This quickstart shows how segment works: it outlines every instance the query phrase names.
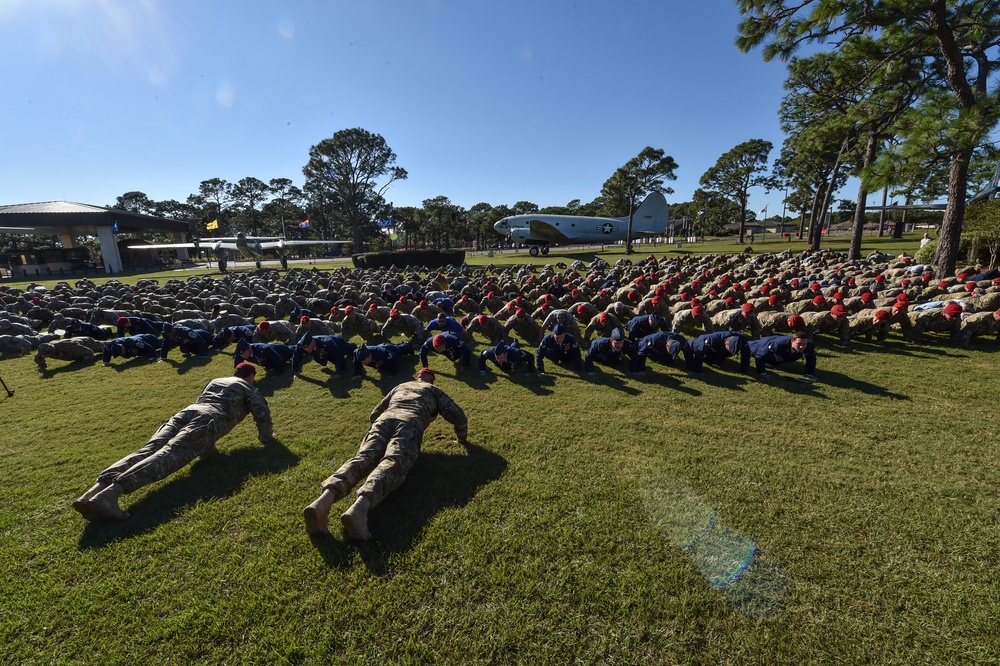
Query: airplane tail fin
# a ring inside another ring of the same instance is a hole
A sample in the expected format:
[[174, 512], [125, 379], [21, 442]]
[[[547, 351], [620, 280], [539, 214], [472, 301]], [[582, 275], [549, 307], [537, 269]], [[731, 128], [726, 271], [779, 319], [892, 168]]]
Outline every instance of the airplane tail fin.
[[664, 195], [659, 192], [652, 192], [647, 196], [633, 215], [633, 232], [637, 234], [662, 235], [666, 233], [668, 224], [668, 207]]

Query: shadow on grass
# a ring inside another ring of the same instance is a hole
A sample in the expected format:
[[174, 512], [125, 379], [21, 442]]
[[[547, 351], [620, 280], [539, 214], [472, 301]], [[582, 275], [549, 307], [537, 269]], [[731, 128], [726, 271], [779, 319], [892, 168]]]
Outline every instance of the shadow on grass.
[[[897, 400], [911, 401], [910, 396], [889, 391], [887, 387], [877, 385], [866, 382], [832, 371], [821, 370], [818, 385], [828, 385], [840, 388], [858, 391], [868, 395], [882, 396]], [[800, 387], [808, 389], [813, 385], [803, 384]]]
[[345, 399], [350, 397], [350, 377], [346, 372], [342, 375], [338, 375], [331, 371], [324, 369], [327, 375], [326, 379], [317, 379], [303, 375], [301, 375], [294, 380], [308, 383], [327, 388], [332, 398]]
[[645, 375], [631, 375], [632, 379], [637, 382], [644, 384], [654, 384], [683, 393], [694, 396], [698, 396], [702, 395], [702, 391], [684, 384], [678, 377], [647, 367]]
[[201, 367], [210, 364], [212, 360], [211, 356], [202, 357], [191, 355], [187, 355], [180, 361], [168, 358], [163, 361], [172, 366], [177, 372], [177, 374], [182, 375], [197, 367]]
[[[368, 570], [377, 575], [385, 575], [389, 570], [389, 564], [392, 554], [409, 550], [421, 532], [434, 516], [446, 508], [463, 506], [472, 499], [480, 488], [500, 477], [507, 468], [507, 462], [502, 456], [470, 443], [465, 453], [451, 454], [436, 452], [422, 452], [402, 486], [388, 496], [369, 514], [369, 528], [374, 536], [374, 541], [353, 545], [333, 536], [313, 537], [313, 544], [330, 567], [343, 568], [350, 566], [352, 550], [357, 549]], [[336, 504], [331, 514], [331, 530], [334, 535], [342, 535], [338, 518], [353, 499], [353, 493], [346, 503]]]
[[[595, 365], [595, 370], [590, 374], [584, 374], [584, 379], [596, 385], [601, 385], [606, 386], [612, 389], [621, 391], [629, 395], [636, 396], [641, 395], [641, 391], [627, 385], [623, 378], [619, 376], [611, 374], [599, 369]], [[629, 376], [635, 379], [639, 379], [641, 377], [634, 375]]]
[[698, 381], [711, 386], [739, 391], [746, 391], [744, 385], [749, 381], [746, 375], [719, 373], [717, 369], [696, 373], [690, 373], [689, 376], [693, 381]]
[[112, 363], [110, 367], [115, 371], [120, 373], [128, 370], [153, 364], [157, 361], [138, 357], [133, 357], [120, 363]]
[[271, 373], [256, 381], [254, 385], [265, 398], [270, 397], [279, 389], [290, 387], [294, 378], [289, 367], [286, 370], [282, 375], [275, 375]]
[[296, 465], [299, 458], [278, 441], [264, 446], [248, 447], [204, 457], [191, 464], [188, 476], [174, 480], [168, 480], [134, 504], [123, 507], [132, 517], [120, 523], [88, 522], [79, 541], [79, 549], [101, 548], [110, 543], [149, 532], [180, 514], [185, 509], [202, 501], [225, 498], [239, 491], [246, 481], [254, 477], [279, 473]]
[[47, 367], [45, 370], [39, 372], [39, 377], [43, 379], [47, 379], [66, 372], [76, 371], [94, 365], [98, 357], [95, 357], [95, 359], [87, 361], [72, 361], [64, 365], [57, 367], [52, 367], [51, 364], [52, 359], [46, 359]]

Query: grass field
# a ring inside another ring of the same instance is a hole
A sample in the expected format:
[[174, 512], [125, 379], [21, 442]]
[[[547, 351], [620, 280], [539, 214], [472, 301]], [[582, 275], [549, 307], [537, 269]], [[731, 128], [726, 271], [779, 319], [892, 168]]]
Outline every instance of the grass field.
[[[205, 381], [232, 371], [227, 355], [154, 364], [119, 362], [111, 368], [52, 362], [41, 377], [30, 357], [0, 361], [0, 375], [16, 394], [0, 394], [0, 664], [364, 664], [688, 664], [931, 664], [998, 663], [998, 450], [992, 413], [1000, 358], [986, 342], [962, 352], [929, 335], [925, 347], [859, 345], [847, 351], [819, 339], [819, 383], [809, 386], [778, 377], [766, 383], [740, 376], [733, 365], [693, 378], [672, 367], [638, 379], [607, 369], [589, 382], [555, 366], [549, 379], [460, 374], [442, 357], [431, 358], [441, 386], [467, 410], [472, 450], [454, 444], [450, 425], [440, 421], [429, 429], [419, 461], [404, 485], [371, 514], [375, 543], [352, 545], [336, 526], [330, 539], [311, 542], [302, 528], [301, 509], [318, 495], [321, 480], [358, 449], [371, 409], [393, 382], [367, 380], [358, 387], [307, 364], [304, 379], [259, 382], [271, 406], [280, 445], [261, 448], [248, 421], [219, 442], [220, 453], [122, 500], [133, 517], [121, 524], [89, 525], [69, 506], [103, 468], [141, 445], [161, 422], [194, 400]], [[583, 253], [535, 259], [536, 264], [589, 256]], [[885, 249], [915, 249], [916, 236]], [[495, 263], [529, 260], [506, 252]]]

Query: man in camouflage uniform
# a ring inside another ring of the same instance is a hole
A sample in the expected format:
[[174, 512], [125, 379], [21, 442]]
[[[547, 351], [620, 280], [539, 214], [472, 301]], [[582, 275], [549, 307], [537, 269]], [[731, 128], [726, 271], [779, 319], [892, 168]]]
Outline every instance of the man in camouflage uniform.
[[961, 324], [962, 306], [958, 301], [952, 300], [944, 308], [915, 311], [910, 313], [910, 322], [912, 326], [912, 338], [915, 344], [922, 344], [922, 336], [925, 331], [933, 331], [948, 332], [952, 343], [957, 343]]
[[119, 497], [163, 478], [187, 465], [195, 458], [213, 450], [218, 439], [230, 431], [250, 413], [256, 422], [260, 442], [266, 445], [273, 441], [271, 415], [267, 403], [253, 385], [256, 368], [248, 363], [240, 363], [232, 376], [209, 381], [196, 402], [182, 410], [162, 425], [144, 446], [106, 469], [98, 476], [97, 483], [72, 504], [88, 520], [102, 519], [123, 520], [130, 515], [118, 506]]
[[466, 339], [474, 343], [473, 334], [477, 332], [486, 337], [493, 346], [501, 342], [509, 342], [509, 338], [503, 324], [500, 323], [496, 318], [486, 314], [483, 314], [472, 317], [466, 328]]
[[714, 328], [712, 321], [701, 305], [696, 305], [688, 309], [675, 313], [671, 326], [672, 332], [679, 334], [690, 333], [697, 333], [700, 327], [702, 333], [707, 334], [713, 332]]
[[345, 315], [341, 324], [341, 330], [340, 335], [345, 339], [349, 340], [356, 335], [360, 337], [366, 342], [371, 341], [379, 334], [380, 328], [377, 323], [357, 312], [354, 306], [348, 305], [345, 309]]
[[92, 361], [96, 353], [103, 353], [105, 343], [88, 337], [56, 340], [39, 344], [34, 359], [39, 371], [45, 372], [46, 368], [46, 358], [83, 363]]
[[467, 446], [467, 419], [463, 410], [442, 390], [434, 386], [434, 373], [425, 367], [417, 373], [416, 380], [400, 384], [390, 391], [374, 409], [370, 416], [371, 426], [356, 456], [346, 462], [322, 483], [323, 494], [303, 510], [306, 530], [310, 535], [328, 535], [328, 515], [333, 504], [350, 492], [366, 474], [368, 480], [356, 491], [356, 501], [340, 518], [350, 538], [363, 541], [371, 539], [367, 524], [368, 512], [377, 505], [391, 492], [401, 485], [419, 455], [424, 431], [439, 414], [453, 425], [458, 442]]
[[517, 333], [520, 337], [533, 346], [538, 344], [542, 336], [542, 332], [537, 321], [533, 319], [521, 308], [517, 308], [513, 316], [509, 317], [504, 325], [505, 332], [508, 333], [512, 330]]
[[269, 343], [274, 342], [289, 343], [295, 331], [292, 325], [288, 322], [281, 320], [271, 320], [258, 323], [251, 342], [258, 343]]
[[994, 342], [1000, 342], [1000, 309], [993, 311], [978, 312], [963, 317], [956, 344], [963, 349], [967, 349], [972, 339], [981, 335], [993, 335], [995, 338]]
[[415, 347], [421, 346], [428, 336], [422, 321], [413, 315], [402, 313], [396, 308], [391, 308], [388, 319], [382, 327], [381, 334], [385, 340], [390, 341], [395, 336], [400, 335], [407, 336], [410, 343]]
[[584, 332], [582, 341], [583, 345], [589, 347], [590, 340], [591, 336], [595, 334], [599, 337], [609, 337], [612, 331], [621, 327], [621, 323], [615, 315], [606, 312], [602, 312], [591, 319]]

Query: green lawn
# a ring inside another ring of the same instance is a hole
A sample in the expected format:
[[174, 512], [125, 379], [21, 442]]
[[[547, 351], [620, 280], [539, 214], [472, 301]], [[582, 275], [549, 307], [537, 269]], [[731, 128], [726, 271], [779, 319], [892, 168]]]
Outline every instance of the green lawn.
[[[117, 525], [89, 525], [69, 506], [103, 468], [142, 444], [160, 423], [195, 398], [205, 381], [232, 371], [229, 356], [154, 364], [126, 363], [77, 367], [55, 360], [43, 378], [29, 358], [0, 361], [0, 375], [16, 393], [0, 396], [0, 470], [5, 500], [0, 517], [0, 664], [568, 663], [609, 664], [997, 663], [1000, 585], [997, 581], [998, 449], [991, 417], [1000, 356], [985, 342], [961, 352], [930, 336], [926, 347], [860, 345], [846, 352], [820, 339], [819, 384], [808, 386], [777, 377], [766, 383], [740, 376], [733, 365], [693, 378], [672, 367], [640, 379], [607, 369], [588, 382], [554, 366], [551, 378], [458, 376], [443, 357], [431, 358], [441, 386], [468, 411], [473, 449], [468, 452], [452, 441], [450, 425], [440, 421], [428, 430], [422, 456], [404, 485], [371, 514], [376, 542], [358, 546], [344, 541], [335, 512], [333, 538], [312, 543], [302, 528], [301, 509], [318, 495], [320, 481], [358, 448], [372, 408], [392, 383], [368, 380], [358, 387], [307, 364], [304, 380], [263, 380], [281, 446], [261, 448], [248, 421], [219, 442], [219, 454], [122, 500], [132, 519]], [[527, 255], [504, 253], [493, 261], [527, 261]], [[585, 254], [545, 257], [552, 263]]]

